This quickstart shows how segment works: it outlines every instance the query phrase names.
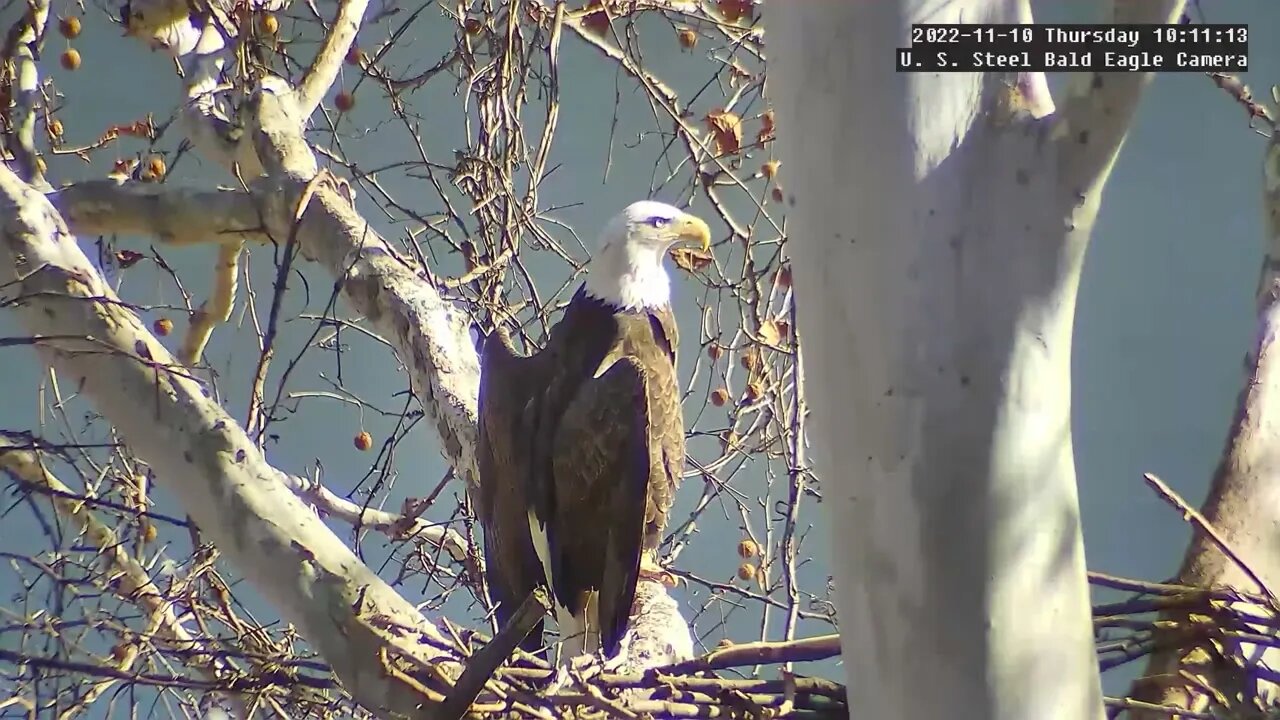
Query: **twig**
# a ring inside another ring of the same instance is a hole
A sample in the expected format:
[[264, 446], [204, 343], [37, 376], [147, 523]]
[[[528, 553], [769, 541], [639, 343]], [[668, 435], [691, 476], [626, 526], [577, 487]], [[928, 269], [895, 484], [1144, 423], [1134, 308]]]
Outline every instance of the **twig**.
[[[71, 490], [46, 469], [37, 453], [23, 448], [32, 445], [31, 438], [0, 432], [0, 469], [11, 473], [24, 482], [49, 489], [54, 506], [60, 513], [75, 523], [99, 551], [101, 557], [119, 579], [110, 586], [119, 597], [142, 607], [151, 617], [153, 623], [176, 650], [187, 653], [188, 663], [212, 680], [217, 679], [218, 671], [227, 667], [221, 660], [201, 651], [204, 643], [193, 636], [174, 611], [174, 604], [164, 596], [151, 579], [146, 569], [125, 552], [116, 532], [96, 518], [83, 503], [75, 499]], [[107, 689], [106, 684], [95, 687], [99, 694]]]
[[441, 709], [441, 716], [446, 720], [456, 720], [464, 715], [496, 670], [512, 653], [546, 615], [550, 607], [545, 591], [540, 588], [525, 598], [503, 628], [482, 648], [471, 656], [463, 673], [455, 683]]
[[718, 649], [689, 661], [669, 666], [662, 670], [673, 674], [723, 669], [749, 665], [812, 661], [827, 659], [840, 654], [840, 639], [838, 634], [833, 634], [790, 641], [766, 641], [732, 645]]
[[366, 507], [335, 494], [317, 480], [311, 480], [285, 473], [279, 473], [280, 480], [298, 496], [324, 513], [359, 527], [368, 527], [397, 539], [407, 539], [420, 538], [446, 551], [452, 559], [458, 562], [465, 562], [469, 556], [468, 542], [454, 529], [430, 523], [419, 518]]
[[1240, 568], [1245, 575], [1257, 586], [1266, 597], [1272, 609], [1280, 607], [1276, 596], [1267, 585], [1245, 562], [1231, 547], [1224, 537], [1218, 532], [1200, 512], [1190, 506], [1175, 492], [1153, 473], [1143, 473], [1144, 481], [1167, 502], [1180, 512], [1184, 520], [1188, 521], [1211, 538], [1217, 547]]

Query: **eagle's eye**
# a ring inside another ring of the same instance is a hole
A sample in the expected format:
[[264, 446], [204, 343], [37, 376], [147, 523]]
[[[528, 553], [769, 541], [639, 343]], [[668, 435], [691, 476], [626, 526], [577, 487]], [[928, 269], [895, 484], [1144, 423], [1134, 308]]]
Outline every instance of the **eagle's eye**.
[[648, 219], [648, 223], [654, 228], [659, 229], [666, 227], [671, 221], [670, 219], [662, 216], [654, 216]]

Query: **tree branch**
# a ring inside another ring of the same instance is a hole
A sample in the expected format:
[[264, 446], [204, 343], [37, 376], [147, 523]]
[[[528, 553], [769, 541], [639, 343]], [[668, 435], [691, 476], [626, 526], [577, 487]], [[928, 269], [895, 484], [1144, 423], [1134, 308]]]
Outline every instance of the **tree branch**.
[[18, 162], [20, 176], [38, 186], [48, 186], [44, 176], [43, 163], [39, 161], [35, 145], [35, 131], [40, 90], [39, 69], [36, 59], [40, 54], [50, 10], [48, 0], [35, 0], [28, 3], [28, 8], [12, 32], [18, 33], [13, 49], [13, 57], [16, 91], [13, 108], [9, 111], [12, 118], [12, 127], [6, 138], [8, 150]]
[[24, 184], [6, 167], [0, 167], [0, 193], [4, 202], [0, 282], [13, 296], [9, 302], [32, 336], [63, 338], [39, 342], [41, 356], [96, 404], [138, 456], [146, 461], [223, 553], [322, 654], [357, 701], [383, 716], [427, 717], [420, 690], [400, 676], [382, 672], [376, 658], [390, 647], [428, 673], [432, 684], [448, 686], [447, 639], [361, 561], [306, 506], [276, 480], [276, 472], [231, 417], [208, 396], [208, 390], [183, 370], [134, 314], [121, 303], [77, 245], [58, 213], [42, 195]]
[[[1101, 201], [1101, 190], [1119, 153], [1145, 88], [1154, 76], [1151, 72], [1109, 73], [1073, 73], [1067, 92], [1067, 98], [1055, 119], [1055, 136], [1061, 164], [1059, 175], [1063, 191], [1080, 198], [1078, 205], [1089, 204], [1094, 207]], [[1175, 22], [1182, 14], [1187, 0], [1112, 0], [1103, 23], [1155, 24]]]
[[470, 556], [470, 549], [466, 540], [454, 529], [425, 521], [420, 518], [366, 507], [337, 495], [320, 483], [297, 476], [280, 473], [281, 481], [303, 500], [325, 513], [359, 527], [371, 528], [394, 538], [420, 538], [447, 552], [454, 561], [465, 563]]
[[298, 91], [298, 102], [303, 117], [310, 117], [336, 79], [346, 56], [355, 38], [369, 0], [343, 0], [333, 25], [329, 28], [319, 52], [299, 84]]
[[[224, 667], [222, 659], [202, 651], [203, 643], [194, 636], [176, 615], [174, 603], [155, 585], [146, 569], [126, 552], [116, 532], [98, 519], [85, 503], [76, 499], [72, 490], [46, 469], [39, 454], [27, 448], [33, 444], [31, 438], [0, 431], [0, 469], [11, 473], [23, 483], [48, 490], [52, 503], [59, 513], [73, 522], [96, 549], [117, 580], [108, 586], [111, 592], [124, 600], [138, 605], [148, 614], [154, 635], [164, 640], [174, 649], [187, 654], [187, 663], [211, 680], [216, 680], [218, 670]], [[109, 679], [96, 684], [91, 692], [80, 700], [83, 707], [91, 704], [94, 697], [106, 691], [116, 679]]]
[[239, 240], [265, 245], [270, 239], [261, 220], [258, 207], [247, 192], [232, 190], [203, 191], [186, 188], [174, 183], [159, 184], [105, 180], [84, 181], [65, 186], [49, 193], [49, 199], [76, 234], [127, 234], [154, 237], [167, 244], [182, 246]]
[[[1256, 334], [1246, 356], [1246, 374], [1226, 444], [1201, 512], [1203, 524], [1194, 532], [1178, 575], [1179, 584], [1202, 588], [1226, 587], [1243, 593], [1264, 592], [1267, 596], [1219, 603], [1234, 612], [1264, 619], [1238, 623], [1238, 627], [1257, 635], [1273, 635], [1277, 607], [1269, 591], [1280, 586], [1280, 548], [1276, 547], [1274, 529], [1280, 525], [1280, 487], [1275, 480], [1280, 469], [1280, 310], [1280, 127], [1273, 124], [1263, 160], [1263, 215], [1267, 238], [1256, 288]], [[1137, 700], [1200, 711], [1227, 701], [1226, 711], [1253, 711], [1256, 701], [1269, 702], [1277, 696], [1277, 686], [1264, 672], [1280, 664], [1280, 651], [1266, 644], [1242, 639], [1219, 641], [1201, 635], [1188, 642], [1163, 642], [1130, 692]], [[1166, 639], [1192, 616], [1185, 608], [1160, 613], [1168, 629], [1157, 633], [1156, 640]], [[1154, 720], [1164, 715], [1156, 712], [1132, 712], [1135, 720]]]

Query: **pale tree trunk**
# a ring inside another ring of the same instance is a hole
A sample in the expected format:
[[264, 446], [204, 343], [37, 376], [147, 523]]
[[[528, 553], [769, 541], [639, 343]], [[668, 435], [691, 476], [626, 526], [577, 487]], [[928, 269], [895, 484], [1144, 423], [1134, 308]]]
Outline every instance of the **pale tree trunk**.
[[[1280, 141], [1273, 126], [1264, 161], [1264, 211], [1268, 238], [1257, 287], [1257, 332], [1247, 356], [1245, 382], [1222, 457], [1200, 515], [1215, 534], [1195, 528], [1176, 583], [1203, 588], [1224, 587], [1255, 595], [1275, 593], [1280, 586], [1280, 360], [1276, 334], [1280, 333]], [[1257, 644], [1241, 642], [1222, 633], [1221, 608], [1212, 609], [1208, 596], [1191, 606], [1167, 610], [1161, 618], [1172, 623], [1156, 636], [1158, 644], [1141, 679], [1136, 681], [1131, 695], [1140, 700], [1203, 712], [1212, 705], [1224, 703], [1239, 714], [1232, 717], [1257, 717], [1254, 701], [1275, 702], [1275, 671], [1280, 669], [1280, 653]], [[1239, 601], [1227, 604], [1231, 612], [1274, 619], [1275, 596], [1264, 602]], [[1267, 627], [1242, 623], [1233, 630], [1274, 635]], [[1170, 717], [1164, 712], [1134, 713], [1142, 720]]]
[[[1061, 111], [1055, 111], [1039, 75], [894, 74], [894, 48], [907, 46], [912, 22], [1030, 23], [1030, 7], [1015, 0], [858, 2], [769, 0], [765, 16], [770, 55], [768, 93], [776, 108], [790, 214], [788, 229], [810, 388], [811, 436], [826, 495], [844, 660], [851, 703], [865, 717], [887, 720], [945, 717], [1002, 720], [1099, 718], [1103, 714], [1081, 538], [1070, 429], [1071, 331], [1080, 270], [1105, 183], [1149, 74], [1080, 75]], [[1182, 12], [1180, 0], [1116, 0], [1109, 22], [1169, 22]]]

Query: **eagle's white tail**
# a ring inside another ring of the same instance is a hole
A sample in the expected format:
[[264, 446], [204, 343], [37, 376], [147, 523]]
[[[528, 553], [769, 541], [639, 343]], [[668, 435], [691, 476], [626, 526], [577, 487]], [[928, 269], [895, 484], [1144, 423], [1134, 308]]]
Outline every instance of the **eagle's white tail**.
[[601, 641], [600, 625], [598, 619], [598, 592], [589, 592], [583, 610], [579, 615], [571, 614], [567, 608], [556, 603], [557, 622], [562, 640], [560, 657], [566, 663], [582, 655], [593, 654], [600, 650]]

